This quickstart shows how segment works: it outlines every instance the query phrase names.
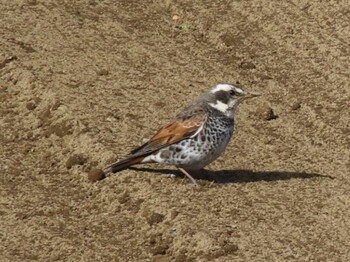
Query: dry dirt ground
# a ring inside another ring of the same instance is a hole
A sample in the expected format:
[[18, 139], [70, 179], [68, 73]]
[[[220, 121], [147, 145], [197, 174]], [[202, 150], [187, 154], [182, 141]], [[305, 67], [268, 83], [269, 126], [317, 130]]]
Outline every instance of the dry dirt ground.
[[[245, 1], [188, 1], [156, 0], [150, 1], [74, 0], [1, 0], [0, 18], [0, 261], [278, 261], [350, 261], [350, 162], [349, 9], [348, 1], [263, 0]], [[126, 170], [96, 182], [88, 180], [88, 173], [94, 168], [102, 168], [142, 143], [189, 101], [215, 83], [220, 81], [231, 82], [239, 81], [247, 89], [263, 93], [262, 97], [244, 103], [237, 114], [235, 135], [226, 152], [207, 168], [211, 171], [197, 177], [202, 186], [196, 190], [184, 177], [169, 178], [170, 173], [177, 173], [172, 167], [149, 165], [132, 170]]]

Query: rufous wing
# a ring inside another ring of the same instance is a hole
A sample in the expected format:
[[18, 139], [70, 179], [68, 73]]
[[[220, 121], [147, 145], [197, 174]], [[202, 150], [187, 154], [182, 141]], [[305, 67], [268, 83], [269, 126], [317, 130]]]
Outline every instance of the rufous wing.
[[131, 151], [129, 155], [134, 157], [136, 156], [147, 155], [152, 153], [160, 149], [190, 137], [199, 132], [202, 128], [206, 121], [206, 117], [197, 117], [199, 118], [194, 118], [183, 121], [174, 121], [165, 126], [158, 131], [148, 142], [141, 146]]
[[185, 117], [179, 118], [171, 122], [159, 130], [148, 142], [141, 146], [131, 151], [125, 158], [118, 162], [114, 163], [107, 167], [105, 172], [112, 172], [114, 173], [120, 171], [129, 167], [135, 165], [142, 163], [143, 159], [148, 156], [157, 151], [163, 148], [193, 136], [201, 131], [206, 122], [207, 118], [204, 114], [199, 114], [194, 117], [185, 115]]
[[170, 123], [162, 128], [146, 143], [130, 152], [130, 153], [126, 158], [122, 160], [112, 164], [106, 168], [105, 172], [112, 172], [114, 173], [122, 170], [134, 165], [140, 164], [145, 157], [155, 152], [160, 149], [175, 143], [190, 137], [201, 131], [202, 128], [205, 123], [205, 119], [196, 118], [184, 121], [175, 121]]

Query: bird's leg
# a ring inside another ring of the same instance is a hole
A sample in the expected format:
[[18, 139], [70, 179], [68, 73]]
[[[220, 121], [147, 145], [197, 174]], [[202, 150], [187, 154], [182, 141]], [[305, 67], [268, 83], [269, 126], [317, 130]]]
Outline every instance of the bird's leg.
[[177, 167], [180, 171], [188, 177], [195, 186], [199, 186], [199, 185], [196, 181], [187, 171], [180, 167]]

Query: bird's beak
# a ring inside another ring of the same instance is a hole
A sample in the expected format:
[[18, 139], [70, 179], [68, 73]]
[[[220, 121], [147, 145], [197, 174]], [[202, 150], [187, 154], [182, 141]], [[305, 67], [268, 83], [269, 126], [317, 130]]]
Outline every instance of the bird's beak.
[[249, 92], [245, 91], [243, 95], [243, 98], [246, 99], [257, 97], [262, 95], [261, 94], [253, 92]]

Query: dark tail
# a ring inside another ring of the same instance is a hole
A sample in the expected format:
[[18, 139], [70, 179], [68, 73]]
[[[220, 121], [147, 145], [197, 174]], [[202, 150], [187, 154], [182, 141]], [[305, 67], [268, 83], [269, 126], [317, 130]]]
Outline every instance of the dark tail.
[[137, 158], [132, 157], [128, 158], [112, 164], [105, 169], [105, 173], [109, 173], [110, 172], [115, 173], [128, 168], [129, 167], [138, 164], [142, 163], [140, 162], [145, 158], [142, 156], [140, 157], [135, 157]]

